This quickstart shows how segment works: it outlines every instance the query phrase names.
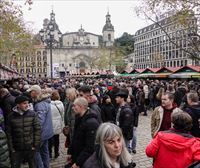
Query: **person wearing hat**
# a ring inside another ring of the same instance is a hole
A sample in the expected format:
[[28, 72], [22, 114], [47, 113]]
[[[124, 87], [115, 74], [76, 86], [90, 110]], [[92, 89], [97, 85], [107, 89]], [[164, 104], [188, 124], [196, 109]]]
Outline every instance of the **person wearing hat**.
[[40, 147], [36, 152], [35, 159], [37, 168], [47, 168], [51, 167], [49, 165], [50, 161], [48, 145], [48, 140], [54, 135], [53, 130], [52, 116], [51, 109], [51, 103], [50, 94], [42, 91], [41, 87], [38, 85], [33, 85], [26, 91], [30, 92], [30, 94], [32, 99], [33, 107], [36, 113], [38, 114], [39, 120], [41, 127], [41, 143]]
[[133, 132], [134, 116], [130, 106], [126, 103], [128, 96], [128, 90], [124, 88], [121, 88], [117, 94], [115, 95], [116, 97], [116, 102], [119, 106], [116, 117], [116, 123], [122, 130], [123, 135], [125, 139], [125, 141], [127, 148], [128, 148], [130, 141], [131, 140], [133, 136]]
[[35, 164], [34, 159], [35, 151], [40, 145], [40, 125], [37, 114], [29, 108], [29, 98], [25, 96], [18, 96], [15, 100], [16, 105], [12, 110], [11, 114], [9, 115], [8, 120], [6, 127], [6, 131], [8, 139], [8, 144], [10, 152], [11, 158], [11, 163], [13, 168], [20, 168], [20, 166], [24, 159], [26, 159], [29, 165], [29, 168], [35, 168]]

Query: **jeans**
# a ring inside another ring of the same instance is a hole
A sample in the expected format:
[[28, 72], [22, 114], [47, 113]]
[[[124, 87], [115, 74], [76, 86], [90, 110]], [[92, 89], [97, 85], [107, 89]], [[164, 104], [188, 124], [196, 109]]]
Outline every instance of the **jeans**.
[[48, 140], [45, 140], [41, 142], [41, 145], [38, 151], [36, 151], [35, 160], [37, 168], [49, 168], [49, 161], [50, 163], [49, 155], [48, 144]]
[[36, 168], [35, 163], [34, 156], [35, 152], [33, 151], [17, 151], [11, 154], [11, 156], [12, 168], [20, 168], [22, 163], [24, 159], [28, 162], [29, 168]]
[[131, 144], [131, 148], [132, 150], [136, 150], [137, 134], [137, 129], [135, 126], [133, 129], [133, 136]]
[[130, 140], [124, 139], [125, 140], [125, 144], [128, 150], [129, 147], [130, 141]]

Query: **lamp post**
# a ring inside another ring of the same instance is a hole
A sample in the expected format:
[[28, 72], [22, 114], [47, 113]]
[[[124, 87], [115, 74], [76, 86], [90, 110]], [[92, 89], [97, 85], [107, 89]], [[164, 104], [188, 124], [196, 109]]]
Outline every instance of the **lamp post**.
[[[2, 33], [3, 32], [3, 28], [0, 27], [0, 38]], [[1, 64], [2, 63], [2, 59], [1, 61], [2, 57], [1, 55], [0, 60]], [[0, 43], [1, 43], [1, 42], [0, 41]]]
[[[54, 36], [55, 34], [55, 29], [54, 24], [50, 23], [49, 24], [46, 30], [42, 29], [41, 29], [39, 33], [42, 41], [46, 44], [47, 48], [49, 48], [50, 52], [50, 75], [52, 81], [53, 78], [53, 66], [52, 55], [52, 51], [54, 44], [56, 44], [58, 42], [55, 38]], [[59, 31], [58, 33], [58, 37], [60, 40], [61, 36], [61, 34]]]

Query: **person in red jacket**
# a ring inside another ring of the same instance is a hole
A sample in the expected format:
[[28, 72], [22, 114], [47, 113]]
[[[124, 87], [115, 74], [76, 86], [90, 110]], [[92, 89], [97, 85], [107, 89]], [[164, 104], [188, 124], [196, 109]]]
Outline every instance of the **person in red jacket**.
[[200, 141], [191, 135], [189, 132], [192, 126], [192, 119], [188, 113], [184, 112], [173, 112], [171, 117], [172, 117], [173, 128], [170, 129], [170, 130], [158, 132], [158, 133], [154, 138], [148, 145], [146, 148], [146, 154], [148, 157], [152, 157], [154, 159], [153, 168], [186, 168], [191, 164], [196, 161], [200, 160]]

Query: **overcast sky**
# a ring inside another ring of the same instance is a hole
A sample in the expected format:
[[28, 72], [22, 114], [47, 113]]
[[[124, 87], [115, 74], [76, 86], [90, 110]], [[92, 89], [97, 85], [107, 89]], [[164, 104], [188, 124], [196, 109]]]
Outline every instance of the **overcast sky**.
[[43, 19], [48, 18], [49, 20], [52, 7], [55, 14], [56, 21], [62, 33], [78, 31], [82, 23], [83, 28], [88, 32], [101, 35], [102, 33], [102, 29], [105, 24], [106, 19], [105, 16], [108, 10], [111, 15], [111, 21], [114, 27], [115, 31], [115, 38], [119, 37], [124, 33], [122, 32], [127, 32], [134, 35], [136, 31], [150, 24], [150, 22], [141, 18], [138, 18], [134, 10], [134, 7], [139, 4], [140, 0], [124, 1], [126, 0], [116, 1], [98, 1], [92, 0], [88, 1], [82, 0], [83, 1], [73, 0], [74, 1], [66, 0], [59, 0], [55, 1], [51, 0], [33, 0], [33, 5], [31, 5], [32, 10], [28, 10], [28, 6], [24, 4], [25, 0], [14, 0], [14, 3], [22, 5], [22, 10], [24, 14], [24, 18], [27, 24], [33, 29], [35, 33], [39, 31], [42, 27]]

